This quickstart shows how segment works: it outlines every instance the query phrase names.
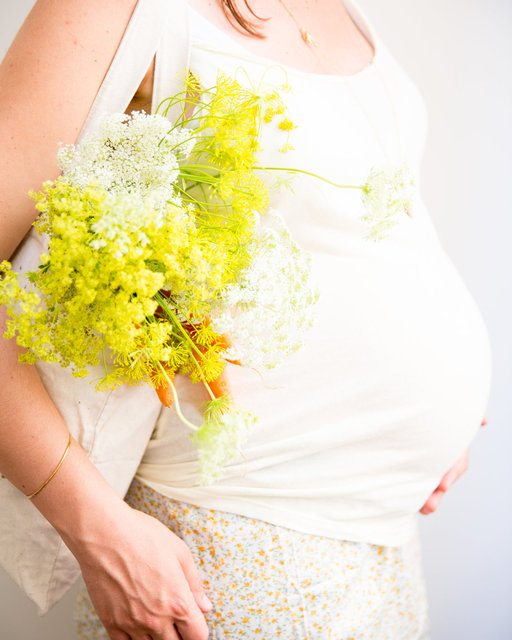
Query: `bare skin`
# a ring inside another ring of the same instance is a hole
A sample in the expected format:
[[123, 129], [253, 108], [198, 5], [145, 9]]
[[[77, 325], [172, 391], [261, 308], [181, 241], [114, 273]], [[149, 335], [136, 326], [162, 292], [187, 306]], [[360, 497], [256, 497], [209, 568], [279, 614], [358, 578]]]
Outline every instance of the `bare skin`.
[[442, 498], [450, 486], [467, 470], [469, 462], [469, 448], [464, 453], [450, 469], [444, 475], [439, 484], [426, 501], [419, 511], [424, 515], [428, 515], [434, 512], [438, 507]]
[[[38, 0], [0, 66], [0, 145], [3, 151], [0, 157], [0, 260], [12, 256], [37, 214], [27, 192], [39, 188], [44, 180], [57, 178], [56, 152], [59, 142], [74, 143], [115, 53], [137, 0]], [[51, 483], [33, 500], [36, 507], [59, 532], [79, 562], [94, 605], [112, 640], [205, 640], [209, 635], [203, 614], [210, 609], [195, 563], [186, 545], [157, 520], [130, 508], [110, 487], [89, 460], [82, 449], [74, 440], [67, 459]], [[18, 363], [19, 349], [13, 341], [0, 339], [0, 470], [20, 490], [29, 495], [48, 477], [65, 449], [68, 435], [66, 426], [33, 366]], [[232, 28], [217, 3], [194, 0], [190, 3], [207, 18], [254, 53], [307, 71], [350, 75], [367, 66], [374, 54], [371, 46], [352, 21], [340, 0], [285, 1], [336, 63], [337, 70], [331, 69], [301, 41], [296, 25], [277, 0], [253, 0], [256, 14], [273, 17], [263, 25], [268, 37], [262, 40], [247, 37]], [[149, 107], [151, 103], [153, 64], [126, 111]], [[5, 321], [4, 311], [0, 309], [0, 333]]]
[[[219, 4], [212, 0], [188, 0], [191, 6], [241, 45], [255, 54], [309, 72], [348, 75], [352, 75], [367, 66], [373, 58], [374, 52], [372, 46], [353, 21], [341, 0], [284, 0], [300, 24], [313, 36], [321, 50], [320, 54], [301, 39], [297, 24], [278, 0], [253, 0], [250, 5], [258, 16], [272, 18], [264, 22], [255, 21], [256, 26], [268, 36], [263, 39], [252, 37], [233, 29], [224, 14]], [[249, 11], [245, 10], [242, 15], [250, 17]]]
[[[351, 75], [366, 67], [373, 59], [374, 51], [372, 46], [353, 21], [343, 3], [338, 0], [314, 0], [310, 3], [306, 4], [297, 0], [286, 0], [286, 5], [290, 7], [300, 24], [309, 30], [319, 45], [318, 50], [307, 45], [301, 38], [296, 24], [278, 0], [252, 0], [251, 5], [257, 15], [272, 18], [266, 21], [255, 21], [260, 31], [264, 31], [266, 38], [257, 38], [233, 27], [226, 17], [219, 3], [212, 0], [189, 0], [188, 4], [213, 24], [252, 53], [308, 72], [334, 74]], [[142, 108], [150, 112], [154, 69], [154, 61], [126, 110], [127, 113]], [[243, 15], [251, 18], [247, 9]]]
[[[467, 471], [469, 463], [469, 455], [470, 451], [468, 448], [464, 453], [448, 471], [443, 476], [439, 484], [426, 501], [419, 511], [424, 515], [428, 515], [434, 512], [438, 507], [442, 498], [446, 492], [454, 483], [458, 479]], [[488, 420], [484, 417], [480, 426], [485, 426]]]

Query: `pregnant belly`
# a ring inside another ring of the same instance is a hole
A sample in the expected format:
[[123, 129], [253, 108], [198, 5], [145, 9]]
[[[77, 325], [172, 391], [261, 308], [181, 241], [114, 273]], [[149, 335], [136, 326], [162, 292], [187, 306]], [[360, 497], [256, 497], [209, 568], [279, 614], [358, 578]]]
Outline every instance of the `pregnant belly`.
[[[387, 256], [378, 248], [370, 255], [314, 256], [313, 266], [322, 288], [315, 323], [304, 348], [261, 378], [253, 371], [228, 364], [228, 373], [236, 403], [255, 412], [260, 418], [243, 446], [243, 455], [226, 466], [228, 488], [250, 487], [257, 496], [337, 496], [337, 510], [357, 508], [363, 517], [415, 514], [450, 466], [458, 459], [476, 434], [485, 411], [490, 387], [491, 357], [488, 335], [481, 315], [468, 290], [444, 252], [433, 247], [423, 255], [390, 251]], [[192, 487], [196, 479], [187, 465], [197, 456], [186, 428], [168, 411], [163, 459], [177, 469], [172, 482]], [[207, 398], [203, 389], [179, 376], [176, 380], [183, 410], [191, 420], [199, 420], [198, 409]], [[327, 500], [324, 514], [326, 518], [333, 504]]]
[[402, 261], [394, 255], [390, 260], [377, 253], [374, 259], [359, 257], [315, 257], [314, 268], [322, 288], [315, 327], [309, 335], [306, 346], [277, 369], [265, 375], [265, 387], [253, 372], [230, 367], [234, 396], [243, 405], [254, 410], [263, 419], [250, 437], [249, 449], [272, 441], [274, 446], [281, 442], [283, 455], [291, 455], [289, 446], [339, 451], [338, 462], [343, 459], [344, 448], [361, 445], [361, 452], [373, 453], [368, 458], [392, 465], [399, 463], [405, 470], [414, 467], [432, 478], [441, 477], [467, 447], [478, 430], [488, 399], [491, 371], [491, 358], [488, 334], [481, 315], [465, 284], [444, 252], [435, 248], [429, 255]]

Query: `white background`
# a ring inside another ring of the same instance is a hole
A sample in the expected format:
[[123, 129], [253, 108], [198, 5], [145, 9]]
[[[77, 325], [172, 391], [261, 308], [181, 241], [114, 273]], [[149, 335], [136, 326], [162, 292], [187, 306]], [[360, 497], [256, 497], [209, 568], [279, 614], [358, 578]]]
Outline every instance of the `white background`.
[[[487, 414], [489, 425], [481, 430], [471, 448], [470, 468], [444, 498], [436, 514], [420, 517], [424, 558], [432, 625], [432, 640], [512, 640], [512, 475], [510, 461], [512, 449], [510, 378], [512, 311], [512, 254], [511, 247], [512, 225], [512, 153], [512, 85], [510, 68], [512, 59], [512, 0], [359, 0], [360, 5], [381, 37], [413, 79], [426, 100], [429, 111], [429, 132], [423, 165], [422, 184], [424, 197], [442, 242], [481, 309], [491, 336], [493, 352], [493, 385]], [[70, 614], [73, 592], [40, 620], [33, 606], [0, 570], [0, 639], [5, 640], [76, 640]], [[2, 57], [34, 0], [0, 0], [0, 53]]]

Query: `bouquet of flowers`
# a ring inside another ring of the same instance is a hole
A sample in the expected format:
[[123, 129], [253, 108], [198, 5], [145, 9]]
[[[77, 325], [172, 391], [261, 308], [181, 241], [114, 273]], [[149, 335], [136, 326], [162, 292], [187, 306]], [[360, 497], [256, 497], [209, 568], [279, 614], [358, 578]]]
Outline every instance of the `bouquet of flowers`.
[[[167, 109], [178, 100], [194, 107], [190, 116], [183, 107], [181, 119], [173, 127], [165, 115], [117, 114], [104, 119], [95, 133], [87, 135], [79, 145], [63, 147], [58, 154], [62, 175], [33, 196], [40, 214], [35, 223], [38, 233], [48, 235], [48, 248], [37, 271], [26, 273], [27, 287], [4, 260], [0, 265], [0, 303], [8, 307], [9, 320], [6, 334], [27, 350], [20, 358], [29, 364], [40, 360], [71, 366], [74, 376], [87, 375], [88, 367], [103, 359], [106, 375], [96, 383], [102, 390], [126, 383], [153, 385], [164, 405], [173, 407], [190, 429], [198, 449], [202, 482], [208, 482], [219, 476], [225, 463], [234, 455], [256, 417], [235, 404], [224, 376], [226, 362], [257, 369], [273, 367], [300, 347], [313, 321], [318, 290], [312, 279], [309, 256], [295, 243], [280, 213], [269, 207], [269, 187], [258, 175], [257, 155], [262, 124], [274, 121], [287, 137], [282, 150], [289, 148], [288, 136], [293, 127], [280, 94], [276, 89], [252, 91], [220, 73], [215, 86], [205, 90], [196, 76], [187, 76], [184, 91], [168, 100]], [[390, 225], [390, 202], [397, 206], [396, 188], [407, 191], [406, 173], [386, 177], [375, 172], [362, 187], [369, 219], [378, 220], [374, 240]], [[178, 373], [204, 385], [211, 399], [204, 407], [202, 425], [191, 424], [182, 413], [173, 380]], [[401, 196], [401, 208], [408, 199]]]

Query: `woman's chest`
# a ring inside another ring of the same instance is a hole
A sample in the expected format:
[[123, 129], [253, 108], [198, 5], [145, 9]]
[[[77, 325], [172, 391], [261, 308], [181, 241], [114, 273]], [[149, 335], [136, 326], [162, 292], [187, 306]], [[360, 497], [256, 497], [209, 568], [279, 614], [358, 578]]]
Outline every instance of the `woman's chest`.
[[143, 110], [151, 114], [152, 104], [152, 98], [154, 82], [155, 62], [155, 58], [153, 58], [152, 62], [125, 111], [125, 113], [129, 114], [133, 111], [138, 111]]

